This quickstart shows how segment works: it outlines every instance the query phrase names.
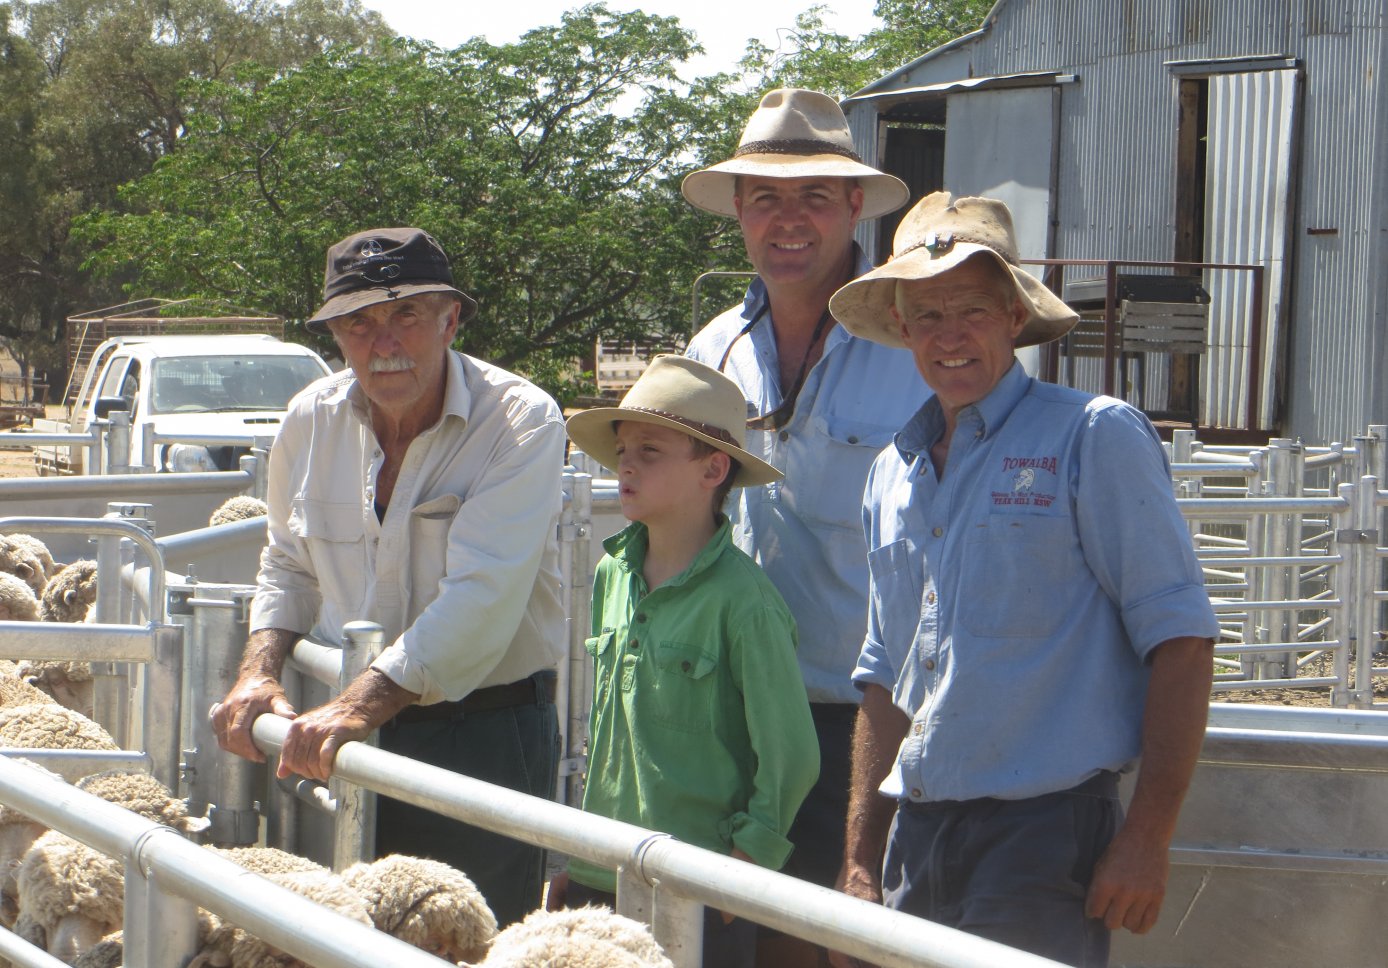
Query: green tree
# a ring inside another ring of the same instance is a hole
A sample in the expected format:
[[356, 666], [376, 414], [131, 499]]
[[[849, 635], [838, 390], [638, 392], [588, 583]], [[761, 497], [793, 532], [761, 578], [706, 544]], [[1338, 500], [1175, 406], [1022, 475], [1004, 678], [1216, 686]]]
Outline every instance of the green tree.
[[322, 252], [336, 239], [370, 225], [414, 224], [432, 231], [453, 256], [461, 285], [478, 298], [482, 312], [459, 336], [464, 349], [524, 370], [558, 390], [560, 366], [589, 351], [595, 335], [642, 335], [684, 325], [687, 287], [670, 284], [700, 262], [702, 233], [681, 228], [692, 219], [677, 193], [677, 176], [689, 165], [682, 153], [703, 126], [713, 92], [690, 93], [673, 71], [698, 48], [673, 19], [592, 6], [567, 14], [558, 28], [534, 30], [513, 44], [493, 45], [477, 38], [450, 52], [402, 41], [388, 56], [330, 55], [281, 76], [262, 68], [190, 86], [187, 133], [179, 148], [124, 193], [124, 214], [94, 214], [85, 220], [84, 235], [101, 245], [92, 265], [113, 273], [134, 264], [136, 289], [225, 298], [303, 320], [319, 300]]

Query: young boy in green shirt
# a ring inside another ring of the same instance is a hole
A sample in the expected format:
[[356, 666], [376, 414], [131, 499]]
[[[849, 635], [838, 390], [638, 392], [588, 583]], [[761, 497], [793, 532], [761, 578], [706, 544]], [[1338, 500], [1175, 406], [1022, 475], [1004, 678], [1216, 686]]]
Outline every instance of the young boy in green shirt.
[[[657, 356], [618, 407], [587, 410], [568, 419], [569, 435], [581, 449], [617, 475], [622, 512], [633, 523], [606, 541], [594, 582], [591, 652], [596, 668], [583, 810], [671, 834], [679, 840], [779, 870], [793, 849], [786, 834], [819, 769], [818, 743], [796, 657], [795, 624], [780, 595], [755, 563], [733, 545], [722, 504], [731, 488], [779, 480], [781, 472], [744, 450], [746, 403], [736, 383], [704, 364], [679, 356]], [[728, 968], [754, 964], [756, 926], [707, 911], [703, 964]], [[573, 858], [569, 865], [566, 904], [614, 903], [615, 872]]]

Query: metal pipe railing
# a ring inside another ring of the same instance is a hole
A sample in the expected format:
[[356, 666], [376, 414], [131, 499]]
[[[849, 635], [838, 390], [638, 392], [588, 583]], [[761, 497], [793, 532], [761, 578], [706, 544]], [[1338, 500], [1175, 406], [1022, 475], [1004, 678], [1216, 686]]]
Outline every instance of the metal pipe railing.
[[[611, 868], [637, 872], [650, 889], [671, 892], [889, 968], [995, 968], [999, 965], [1038, 968], [1056, 963], [678, 841], [623, 823], [423, 764], [356, 742], [345, 744], [336, 754], [333, 773], [382, 795], [397, 797], [440, 814]], [[291, 721], [264, 714], [252, 726], [255, 743], [269, 758], [277, 755]]]

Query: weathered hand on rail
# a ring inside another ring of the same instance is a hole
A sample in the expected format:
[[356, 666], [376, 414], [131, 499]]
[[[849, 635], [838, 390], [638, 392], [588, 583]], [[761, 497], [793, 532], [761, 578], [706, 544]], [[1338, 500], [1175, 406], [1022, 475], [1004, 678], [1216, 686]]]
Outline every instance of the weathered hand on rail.
[[290, 726], [281, 749], [277, 777], [284, 778], [293, 773], [325, 783], [329, 778], [337, 751], [346, 743], [365, 739], [372, 731], [420, 697], [404, 689], [375, 669], [366, 669], [339, 696], [319, 707], [299, 715]]
[[271, 676], [242, 676], [223, 700], [213, 707], [211, 717], [219, 744], [224, 750], [255, 762], [265, 762], [265, 755], [255, 746], [250, 729], [258, 716], [269, 713], [290, 719], [295, 719], [298, 714], [286, 697], [278, 681]]

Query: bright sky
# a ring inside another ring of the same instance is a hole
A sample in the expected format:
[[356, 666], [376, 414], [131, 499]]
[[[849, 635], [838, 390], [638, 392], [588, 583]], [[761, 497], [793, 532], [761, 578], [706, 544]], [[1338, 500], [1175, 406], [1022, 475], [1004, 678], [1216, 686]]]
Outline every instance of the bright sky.
[[[395, 31], [449, 49], [478, 34], [495, 44], [512, 42], [529, 29], [557, 24], [563, 12], [583, 5], [579, 0], [363, 0], [363, 5], [380, 13]], [[773, 50], [778, 47], [777, 31], [792, 26], [797, 15], [817, 3], [813, 0], [607, 0], [612, 11], [640, 9], [653, 14], [678, 17], [683, 26], [694, 31], [708, 53], [706, 57], [692, 61], [684, 73], [689, 78], [732, 68], [745, 50], [747, 38], [756, 37]], [[831, 28], [854, 38], [880, 25], [873, 12], [877, 0], [833, 0], [825, 20]]]

